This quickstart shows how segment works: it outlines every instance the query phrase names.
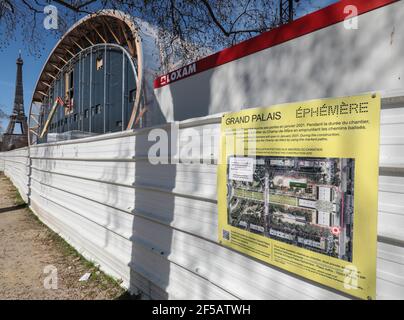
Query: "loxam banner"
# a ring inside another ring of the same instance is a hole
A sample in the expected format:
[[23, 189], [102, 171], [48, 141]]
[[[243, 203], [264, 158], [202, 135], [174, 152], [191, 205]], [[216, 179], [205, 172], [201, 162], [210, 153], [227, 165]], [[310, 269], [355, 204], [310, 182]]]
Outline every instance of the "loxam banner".
[[379, 152], [380, 110], [381, 99], [379, 93], [356, 96], [316, 100], [246, 110], [223, 115], [221, 127], [221, 146], [218, 173], [219, 243], [280, 268], [359, 298], [376, 299], [376, 266]]

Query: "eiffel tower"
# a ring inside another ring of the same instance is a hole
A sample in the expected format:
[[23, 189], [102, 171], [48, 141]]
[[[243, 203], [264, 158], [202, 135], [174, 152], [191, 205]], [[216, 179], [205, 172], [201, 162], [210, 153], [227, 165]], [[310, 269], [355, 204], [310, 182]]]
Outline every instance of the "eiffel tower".
[[14, 106], [13, 111], [10, 117], [9, 123], [6, 131], [3, 136], [2, 151], [7, 151], [18, 148], [24, 147], [28, 145], [28, 131], [27, 118], [24, 112], [23, 89], [23, 83], [22, 72], [23, 60], [21, 57], [21, 51], [16, 62], [17, 66], [16, 82], [15, 93]]

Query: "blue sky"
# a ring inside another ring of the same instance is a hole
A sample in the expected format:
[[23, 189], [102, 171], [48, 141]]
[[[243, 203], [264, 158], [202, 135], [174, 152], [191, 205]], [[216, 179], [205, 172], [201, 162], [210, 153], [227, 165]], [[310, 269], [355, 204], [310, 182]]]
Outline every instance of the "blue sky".
[[[15, 86], [16, 68], [16, 59], [18, 58], [19, 50], [21, 50], [24, 63], [23, 69], [24, 99], [26, 113], [28, 117], [28, 110], [35, 84], [45, 60], [57, 41], [54, 35], [44, 29], [43, 37], [45, 37], [43, 54], [40, 58], [30, 55], [26, 47], [22, 38], [17, 35], [16, 39], [12, 41], [7, 47], [0, 48], [0, 105], [7, 114], [11, 113], [13, 106]], [[301, 0], [301, 10], [296, 14], [299, 16], [304, 15], [308, 13], [308, 7], [317, 9], [328, 5], [337, 1], [338, 0]], [[8, 121], [3, 119], [2, 124], [4, 130], [7, 125]]]
[[[24, 100], [26, 115], [28, 115], [28, 110], [32, 95], [37, 79], [48, 54], [52, 49], [57, 41], [52, 35], [46, 40], [44, 53], [40, 59], [32, 56], [25, 50], [23, 41], [19, 38], [12, 42], [8, 47], [0, 49], [0, 105], [6, 114], [10, 114], [12, 110], [14, 101], [16, 73], [16, 60], [19, 54], [20, 48], [22, 52], [22, 57], [24, 61], [23, 70]], [[3, 121], [3, 128], [5, 129], [8, 121]]]

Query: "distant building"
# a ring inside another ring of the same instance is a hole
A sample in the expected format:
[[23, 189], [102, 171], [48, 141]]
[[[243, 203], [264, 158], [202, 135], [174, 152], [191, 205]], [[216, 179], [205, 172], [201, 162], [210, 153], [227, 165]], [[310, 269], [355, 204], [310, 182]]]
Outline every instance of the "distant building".
[[331, 225], [331, 214], [330, 212], [318, 211], [318, 224], [323, 226], [330, 227]]
[[51, 52], [43, 67], [34, 90], [30, 108], [30, 144], [42, 143], [73, 139], [93, 135], [122, 131], [165, 123], [166, 118], [154, 100], [153, 82], [161, 66], [161, 54], [156, 44], [158, 31], [144, 21], [114, 10], [105, 10], [100, 12], [86, 16], [73, 25], [61, 38]]

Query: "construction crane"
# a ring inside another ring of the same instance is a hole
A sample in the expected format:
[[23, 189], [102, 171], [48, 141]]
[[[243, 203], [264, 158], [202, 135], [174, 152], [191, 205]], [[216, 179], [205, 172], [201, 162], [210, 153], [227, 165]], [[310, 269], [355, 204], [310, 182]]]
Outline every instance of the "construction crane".
[[280, 4], [280, 13], [279, 20], [281, 25], [293, 21], [294, 16], [295, 12], [294, 4], [296, 1], [296, 3], [300, 1], [298, 0], [279, 0]]

